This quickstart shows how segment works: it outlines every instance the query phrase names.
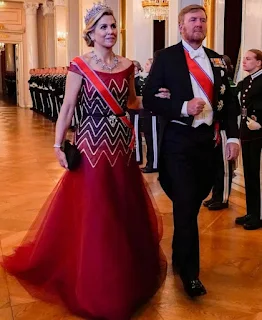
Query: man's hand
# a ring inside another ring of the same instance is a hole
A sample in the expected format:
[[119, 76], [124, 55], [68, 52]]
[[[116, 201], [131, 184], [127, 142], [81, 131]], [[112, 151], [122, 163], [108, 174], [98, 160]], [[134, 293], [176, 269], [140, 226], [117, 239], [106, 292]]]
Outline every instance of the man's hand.
[[250, 130], [257, 130], [261, 129], [261, 125], [256, 121], [252, 119], [249, 117], [247, 117], [247, 120], [249, 121], [246, 122], [247, 126]]
[[193, 98], [192, 100], [188, 101], [187, 107], [187, 111], [188, 115], [190, 115], [195, 116], [200, 114], [203, 110], [205, 106], [206, 102], [201, 98]]
[[229, 160], [236, 160], [239, 154], [239, 145], [236, 143], [230, 142], [232, 143], [227, 143], [226, 148], [226, 159]]

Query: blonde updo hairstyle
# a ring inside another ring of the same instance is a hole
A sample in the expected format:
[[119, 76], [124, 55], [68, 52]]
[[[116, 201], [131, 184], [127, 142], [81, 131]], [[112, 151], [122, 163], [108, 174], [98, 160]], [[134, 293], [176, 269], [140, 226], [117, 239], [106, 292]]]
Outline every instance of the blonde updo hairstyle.
[[83, 37], [89, 47], [94, 47], [94, 42], [91, 38], [91, 35], [90, 35], [94, 30], [99, 20], [104, 16], [113, 16], [114, 20], [115, 18], [112, 9], [108, 8], [106, 8], [101, 10], [91, 17], [87, 23], [86, 22], [86, 27], [84, 31], [83, 32]]

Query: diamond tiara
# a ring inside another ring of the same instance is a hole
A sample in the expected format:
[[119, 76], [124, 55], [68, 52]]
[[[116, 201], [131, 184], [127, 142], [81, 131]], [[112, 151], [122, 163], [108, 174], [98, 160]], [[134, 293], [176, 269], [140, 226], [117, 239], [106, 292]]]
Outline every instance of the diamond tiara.
[[99, 1], [95, 3], [91, 9], [87, 10], [86, 11], [86, 15], [84, 16], [84, 20], [86, 24], [90, 21], [89, 20], [101, 11], [105, 9], [112, 9], [103, 1]]

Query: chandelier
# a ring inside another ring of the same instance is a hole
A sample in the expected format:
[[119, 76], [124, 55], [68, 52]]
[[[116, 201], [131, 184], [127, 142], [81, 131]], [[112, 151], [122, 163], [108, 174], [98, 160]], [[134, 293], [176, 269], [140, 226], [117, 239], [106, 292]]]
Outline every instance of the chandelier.
[[144, 14], [146, 18], [150, 18], [154, 20], [158, 20], [160, 21], [165, 20], [168, 18], [169, 12], [169, 0], [143, 0], [142, 2], [142, 6], [144, 9]]
[[0, 56], [2, 52], [5, 51], [5, 44], [0, 42]]

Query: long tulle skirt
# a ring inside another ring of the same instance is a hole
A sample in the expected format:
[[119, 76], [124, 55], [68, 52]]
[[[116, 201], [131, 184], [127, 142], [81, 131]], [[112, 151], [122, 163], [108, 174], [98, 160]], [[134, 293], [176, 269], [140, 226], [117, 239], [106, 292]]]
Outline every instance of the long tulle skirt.
[[128, 164], [128, 159], [124, 156], [120, 156], [113, 168], [106, 157], [102, 157], [94, 169], [90, 164], [87, 158], [83, 157], [81, 164], [77, 170], [65, 173], [47, 200], [23, 242], [15, 251], [14, 255], [4, 258], [2, 265], [10, 273], [18, 278], [22, 284], [33, 296], [47, 301], [60, 302], [66, 305], [71, 312], [88, 319], [124, 320], [130, 319], [134, 310], [154, 294], [159, 285], [161, 267], [159, 242], [161, 235], [161, 227], [158, 222], [155, 212], [138, 167], [133, 158]]

